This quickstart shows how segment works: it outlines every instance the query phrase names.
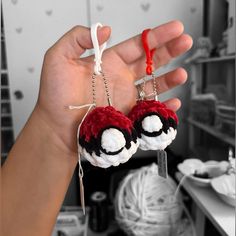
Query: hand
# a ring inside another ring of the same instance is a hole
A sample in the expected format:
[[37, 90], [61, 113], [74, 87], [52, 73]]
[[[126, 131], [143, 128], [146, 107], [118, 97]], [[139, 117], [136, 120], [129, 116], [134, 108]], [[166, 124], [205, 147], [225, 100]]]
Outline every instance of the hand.
[[[91, 77], [93, 72], [94, 62], [94, 56], [80, 58], [86, 49], [92, 48], [92, 44], [90, 36], [90, 29], [80, 26], [76, 26], [50, 48], [45, 55], [42, 71], [39, 98], [34, 113], [47, 124], [64, 143], [69, 152], [74, 153], [77, 151], [76, 134], [78, 126], [86, 110], [71, 110], [65, 108], [69, 105], [80, 105], [92, 103], [92, 96]], [[135, 80], [139, 79], [145, 75], [145, 62], [146, 58], [142, 45], [140, 35], [132, 38], [106, 50], [103, 55], [102, 62], [102, 67], [107, 79], [112, 101], [114, 107], [123, 112], [128, 113], [132, 106], [136, 103], [137, 91], [134, 85]], [[183, 24], [177, 21], [173, 21], [155, 28], [150, 31], [148, 37], [150, 48], [156, 48], [154, 59], [154, 68], [156, 69], [168, 63], [171, 59], [184, 53], [192, 47], [192, 40], [190, 36], [183, 33]], [[187, 78], [187, 74], [184, 69], [179, 68], [159, 78], [158, 79], [158, 92], [162, 93], [176, 86], [184, 83]], [[103, 81], [97, 77], [96, 84], [97, 106], [103, 106], [107, 104]], [[98, 38], [100, 45], [109, 39], [111, 32], [109, 27], [105, 26], [98, 29]], [[170, 109], [177, 110], [180, 106], [180, 101], [175, 98], [165, 102]]]

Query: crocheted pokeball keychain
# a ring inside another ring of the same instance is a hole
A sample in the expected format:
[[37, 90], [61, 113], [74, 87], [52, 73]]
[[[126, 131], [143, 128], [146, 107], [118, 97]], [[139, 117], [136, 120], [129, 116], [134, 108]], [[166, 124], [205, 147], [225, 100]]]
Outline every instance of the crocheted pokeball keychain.
[[132, 123], [124, 114], [114, 108], [111, 103], [107, 80], [101, 68], [101, 62], [102, 54], [107, 44], [105, 43], [99, 47], [97, 36], [97, 28], [102, 24], [98, 23], [91, 26], [91, 36], [95, 52], [95, 61], [94, 72], [92, 76], [93, 105], [94, 103], [96, 106], [96, 80], [99, 75], [102, 77], [108, 102], [108, 106], [102, 107], [95, 107], [84, 119], [80, 127], [79, 140], [79, 150], [82, 156], [84, 156], [92, 165], [104, 168], [107, 168], [111, 166], [117, 166], [121, 163], [127, 162], [137, 150], [139, 143], [137, 139], [137, 135]]
[[[97, 28], [103, 25], [99, 23], [91, 25], [91, 36], [95, 54], [95, 60], [94, 72], [92, 76], [92, 87], [93, 103], [80, 106], [69, 106], [69, 109], [82, 109], [88, 107], [88, 109], [79, 126], [77, 131], [78, 153], [79, 174], [80, 184], [80, 191], [81, 205], [85, 214], [84, 188], [83, 185], [83, 170], [81, 164], [81, 155], [85, 157], [92, 165], [103, 168], [107, 168], [111, 166], [117, 166], [121, 163], [127, 162], [137, 150], [139, 145], [136, 130], [134, 129], [132, 121], [121, 112], [116, 110], [112, 105], [110, 95], [109, 93], [107, 80], [101, 68], [102, 59], [102, 54], [106, 47], [106, 41], [103, 45], [99, 46], [97, 35]], [[108, 102], [108, 106], [102, 107], [96, 107], [96, 82], [97, 76], [102, 77]]]
[[146, 55], [146, 62], [147, 64], [146, 69], [146, 73], [149, 77], [151, 75], [153, 83], [153, 90], [154, 100], [147, 100], [145, 92], [145, 78], [140, 94], [140, 99], [130, 112], [128, 116], [133, 123], [138, 135], [138, 139], [140, 143], [140, 149], [145, 150], [158, 150], [158, 161], [159, 175], [167, 178], [167, 158], [166, 153], [164, 150], [175, 138], [177, 133], [176, 128], [177, 128], [178, 120], [177, 115], [171, 110], [166, 107], [165, 104], [161, 103], [158, 99], [157, 89], [155, 77], [152, 67], [152, 59], [155, 49], [150, 50], [147, 42], [147, 36], [150, 29], [145, 29], [142, 34], [142, 42]]

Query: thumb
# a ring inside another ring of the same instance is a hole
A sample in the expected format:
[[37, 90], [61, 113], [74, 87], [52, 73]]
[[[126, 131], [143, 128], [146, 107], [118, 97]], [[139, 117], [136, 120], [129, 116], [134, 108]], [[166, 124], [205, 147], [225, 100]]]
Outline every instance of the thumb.
[[[57, 41], [49, 50], [54, 52], [54, 54], [64, 56], [69, 59], [77, 59], [87, 50], [85, 49], [89, 49], [93, 48], [93, 46], [90, 33], [90, 28], [89, 28], [82, 26], [75, 26]], [[105, 42], [109, 39], [111, 32], [111, 28], [108, 26], [98, 27], [98, 33], [97, 31], [98, 37], [99, 45], [103, 44]]]

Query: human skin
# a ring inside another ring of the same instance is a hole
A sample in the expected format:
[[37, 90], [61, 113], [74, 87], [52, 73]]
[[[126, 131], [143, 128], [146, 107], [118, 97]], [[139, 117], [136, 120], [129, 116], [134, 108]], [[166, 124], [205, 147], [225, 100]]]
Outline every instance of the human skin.
[[[76, 134], [78, 126], [87, 109], [71, 110], [65, 108], [69, 105], [82, 105], [92, 102], [91, 77], [93, 72], [94, 60], [93, 56], [81, 58], [82, 54], [88, 49], [93, 48], [90, 36], [90, 29], [82, 26], [76, 26], [60, 39], [46, 52], [42, 69], [39, 96], [34, 109], [25, 126], [18, 137], [7, 159], [2, 168], [2, 192], [1, 201], [2, 235], [13, 236], [43, 236], [50, 235], [77, 163], [77, 151]], [[136, 101], [137, 93], [134, 82], [145, 75], [145, 56], [142, 46], [140, 34], [105, 51], [102, 60], [102, 68], [108, 80], [110, 92], [114, 107], [127, 114]], [[148, 37], [150, 48], [156, 48], [154, 59], [154, 67], [157, 68], [168, 63], [172, 59], [184, 53], [192, 47], [192, 40], [190, 36], [183, 33], [184, 29], [182, 23], [178, 21], [173, 21], [150, 30]], [[158, 78], [158, 92], [162, 93], [185, 82], [187, 78], [187, 74], [184, 69], [179, 68]], [[97, 105], [106, 105], [107, 103], [102, 80], [97, 79]], [[108, 39], [112, 30], [107, 25], [98, 29], [98, 37], [100, 45]], [[176, 97], [164, 102], [170, 108], [176, 111], [180, 108], [180, 102]], [[147, 89], [151, 90], [151, 85], [147, 82]]]

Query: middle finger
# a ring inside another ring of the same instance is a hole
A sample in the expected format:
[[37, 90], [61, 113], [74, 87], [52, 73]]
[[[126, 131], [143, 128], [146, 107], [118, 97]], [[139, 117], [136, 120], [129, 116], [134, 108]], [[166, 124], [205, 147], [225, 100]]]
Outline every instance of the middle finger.
[[[189, 35], [185, 34], [184, 34], [179, 37], [169, 42], [165, 45], [156, 49], [153, 59], [153, 68], [154, 70], [170, 62], [170, 60], [185, 53], [186, 52], [191, 48], [192, 44], [192, 39]], [[146, 61], [146, 57], [143, 53], [143, 57], [139, 59], [130, 65], [130, 68], [138, 80], [139, 79], [145, 75]]]

